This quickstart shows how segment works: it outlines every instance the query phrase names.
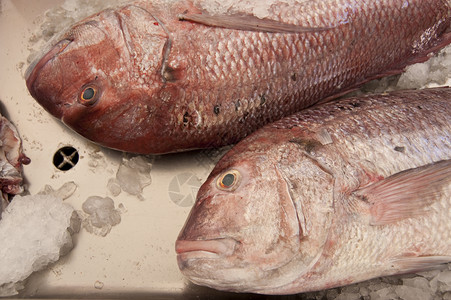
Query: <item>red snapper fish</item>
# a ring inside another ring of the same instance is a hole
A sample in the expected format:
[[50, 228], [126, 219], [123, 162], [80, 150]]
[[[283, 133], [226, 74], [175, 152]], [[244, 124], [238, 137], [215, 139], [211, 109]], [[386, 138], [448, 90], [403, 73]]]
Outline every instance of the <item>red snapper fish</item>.
[[126, 151], [147, 154], [174, 152], [191, 149], [220, 146], [236, 142], [263, 125], [291, 114], [326, 98], [335, 97], [371, 79], [401, 72], [406, 65], [426, 60], [431, 53], [451, 42], [450, 25], [450, 2], [446, 0], [407, 0], [403, 1], [383, 0], [290, 0], [247, 1], [247, 8], [237, 0], [228, 6], [209, 1], [183, 1], [157, 0], [135, 2], [116, 9], [107, 9], [74, 25], [59, 37], [51, 49], [31, 65], [26, 73], [27, 86], [32, 96], [49, 112], [81, 135], [104, 146]]
[[311, 108], [263, 127], [236, 145], [221, 159], [200, 189], [189, 217], [176, 242], [179, 266], [183, 274], [194, 283], [228, 291], [270, 294], [288, 294], [332, 288], [377, 277], [429, 269], [451, 261], [451, 87], [417, 91], [406, 91], [348, 99]]

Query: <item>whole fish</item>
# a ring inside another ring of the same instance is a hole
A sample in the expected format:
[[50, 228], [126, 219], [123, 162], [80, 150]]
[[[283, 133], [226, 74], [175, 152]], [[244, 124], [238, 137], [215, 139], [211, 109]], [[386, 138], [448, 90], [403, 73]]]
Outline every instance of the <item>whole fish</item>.
[[23, 175], [22, 164], [30, 164], [30, 159], [23, 154], [22, 145], [22, 141], [15, 126], [6, 118], [0, 114], [0, 198], [0, 220], [1, 218], [2, 212], [7, 206], [14, 195], [22, 193], [24, 190], [23, 183]]
[[189, 217], [176, 242], [179, 266], [183, 274], [195, 283], [222, 290], [271, 294], [286, 294], [325, 289], [365, 280], [375, 277], [415, 271], [436, 267], [451, 260], [451, 87], [426, 90], [394, 92], [389, 94], [352, 98], [313, 107], [264, 127], [240, 142], [221, 159], [200, 189]]
[[225, 2], [222, 6], [213, 1], [180, 1], [157, 0], [136, 2], [120, 8], [105, 10], [76, 24], [59, 38], [48, 52], [30, 66], [26, 74], [27, 84], [30, 93], [46, 110], [83, 136], [102, 145], [120, 150], [147, 154], [173, 152], [197, 148], [214, 147], [236, 142], [263, 125], [311, 105], [322, 99], [336, 96], [374, 78], [401, 72], [406, 65], [427, 59], [429, 54], [451, 42], [450, 25], [450, 2], [446, 0], [407, 0], [403, 1], [383, 0], [329, 0], [307, 1], [255, 0], [242, 2], [237, 0]]

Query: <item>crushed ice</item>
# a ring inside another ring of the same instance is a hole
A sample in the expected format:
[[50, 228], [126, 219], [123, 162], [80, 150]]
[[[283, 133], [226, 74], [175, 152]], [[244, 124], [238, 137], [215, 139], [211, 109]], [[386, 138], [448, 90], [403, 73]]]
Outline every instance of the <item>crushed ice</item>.
[[387, 277], [377, 278], [363, 282], [354, 284], [347, 286], [316, 292], [302, 294], [299, 299], [336, 300], [352, 299], [367, 300], [384, 300], [388, 299], [399, 300], [437, 300], [446, 299], [451, 300], [451, 263], [441, 269], [414, 274], [402, 275]]
[[45, 13], [44, 20], [39, 25], [29, 40], [29, 46], [30, 54], [27, 60], [28, 64], [36, 58], [41, 56], [41, 54], [49, 50], [48, 46], [44, 48], [44, 43], [48, 42], [52, 39], [57, 39], [60, 34], [75, 23], [87, 17], [104, 9], [120, 5], [126, 2], [131, 2], [128, 0], [111, 0], [107, 1], [95, 0], [65, 0], [62, 5], [56, 6]]
[[80, 220], [72, 207], [61, 199], [52, 195], [37, 195], [35, 196], [15, 196], [13, 201], [6, 209], [0, 222], [0, 296], [10, 296], [18, 293], [18, 289], [23, 288], [23, 281], [32, 273], [46, 268], [50, 264], [56, 262], [61, 256], [67, 254], [73, 247], [72, 235], [80, 229]]
[[70, 197], [76, 190], [78, 186], [72, 181], [70, 182], [64, 183], [61, 187], [56, 190], [51, 186], [49, 185], [45, 185], [43, 189], [37, 194], [41, 195], [51, 195], [55, 197], [60, 198], [64, 200]]
[[422, 87], [431, 87], [447, 85], [451, 85], [450, 75], [451, 73], [451, 46], [448, 46], [440, 51], [437, 55], [429, 59], [426, 63], [416, 64], [407, 67], [405, 72], [401, 74], [396, 87], [398, 89], [410, 89]]
[[[198, 0], [194, 3], [197, 3], [205, 10], [211, 14], [233, 14], [242, 13], [251, 14], [259, 18], [264, 18], [268, 17], [271, 11], [271, 6], [275, 4], [288, 3], [288, 4], [294, 0], [267, 0], [258, 2], [259, 5], [255, 5], [255, 1], [249, 0], [238, 1], [234, 0], [214, 0], [206, 1], [202, 0]], [[296, 0], [294, 1], [301, 2], [306, 0]]]

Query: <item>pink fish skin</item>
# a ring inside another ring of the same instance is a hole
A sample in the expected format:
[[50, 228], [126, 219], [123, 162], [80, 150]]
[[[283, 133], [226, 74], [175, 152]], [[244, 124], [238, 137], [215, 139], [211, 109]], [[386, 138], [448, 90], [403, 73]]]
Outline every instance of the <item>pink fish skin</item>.
[[316, 106], [265, 126], [240, 142], [221, 159], [200, 189], [189, 217], [176, 242], [179, 266], [183, 274], [194, 283], [228, 291], [270, 294], [290, 294], [336, 287], [377, 277], [434, 268], [451, 260], [451, 88], [438, 88], [428, 90], [395, 92], [388, 94], [351, 98]]
[[[205, 6], [208, 1], [178, 1], [156, 0], [136, 2], [121, 8], [103, 11], [76, 24], [62, 36], [49, 51], [29, 67], [26, 76], [27, 86], [32, 96], [50, 113], [83, 136], [101, 145], [125, 151], [148, 154], [174, 152], [198, 148], [215, 147], [236, 142], [263, 125], [291, 114], [326, 98], [334, 97], [371, 79], [401, 72], [406, 65], [427, 59], [429, 54], [450, 43], [450, 2], [445, 0], [407, 0], [403, 1], [383, 0], [331, 0], [279, 2], [275, 0], [268, 7], [268, 15], [262, 19], [247, 11], [238, 11], [228, 15], [218, 14]], [[257, 8], [267, 1], [254, 0]]]

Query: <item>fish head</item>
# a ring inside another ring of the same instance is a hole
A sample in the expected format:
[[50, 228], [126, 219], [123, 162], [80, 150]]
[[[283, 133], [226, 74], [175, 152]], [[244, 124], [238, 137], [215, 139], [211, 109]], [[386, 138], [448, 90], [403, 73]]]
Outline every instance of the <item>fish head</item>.
[[[154, 115], [156, 105], [152, 105], [152, 98], [147, 102], [143, 101], [147, 95], [155, 94], [163, 84], [161, 69], [163, 58], [164, 46], [167, 41], [167, 34], [150, 13], [136, 6], [127, 6], [117, 10], [107, 9], [74, 25], [70, 29], [55, 37], [55, 42], [51, 42], [48, 50], [30, 65], [25, 75], [27, 86], [31, 94], [44, 109], [83, 136], [104, 146], [134, 152], [152, 137], [148, 135], [150, 128], [158, 130], [159, 122]], [[144, 33], [146, 40], [144, 44], [139, 34], [140, 26], [149, 26], [148, 30]], [[139, 60], [146, 58], [145, 62]]]
[[[277, 290], [289, 284], [311, 268], [321, 254], [328, 228], [329, 215], [319, 213], [325, 211], [325, 207], [316, 207], [323, 204], [312, 200], [312, 193], [304, 193], [304, 198], [293, 199], [293, 180], [285, 175], [292, 162], [286, 159], [295, 155], [304, 167], [317, 169], [309, 158], [303, 155], [295, 145], [278, 145], [270, 148], [266, 142], [253, 139], [248, 143], [240, 143], [221, 159], [199, 191], [196, 201], [176, 243], [179, 268], [192, 282], [222, 290], [241, 292], [263, 292], [267, 290]], [[300, 183], [309, 184], [323, 178], [311, 178], [312, 172], [308, 171], [298, 175]], [[323, 191], [332, 202], [330, 188], [328, 192]]]

